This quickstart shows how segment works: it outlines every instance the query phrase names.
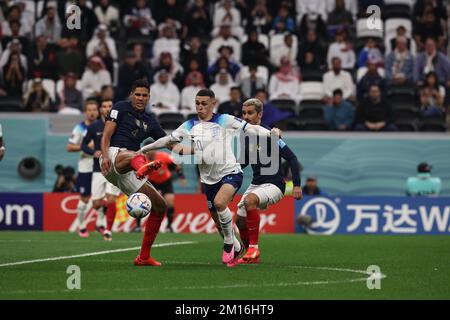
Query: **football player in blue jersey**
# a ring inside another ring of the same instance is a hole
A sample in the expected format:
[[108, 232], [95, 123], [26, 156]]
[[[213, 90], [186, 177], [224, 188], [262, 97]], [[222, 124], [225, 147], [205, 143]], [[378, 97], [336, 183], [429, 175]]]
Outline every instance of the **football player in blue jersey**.
[[146, 194], [152, 202], [152, 209], [146, 223], [144, 236], [141, 247], [140, 253], [134, 262], [137, 266], [160, 266], [161, 263], [153, 259], [149, 253], [156, 237], [167, 208], [165, 200], [147, 179], [147, 175], [153, 170], [159, 169], [160, 165], [159, 161], [149, 161], [143, 153], [139, 152], [141, 144], [144, 140], [150, 137], [156, 140], [167, 135], [152, 115], [145, 112], [145, 108], [150, 98], [150, 88], [147, 80], [141, 79], [134, 82], [128, 100], [118, 102], [113, 107], [106, 120], [102, 138], [100, 164], [102, 172], [106, 179], [128, 196], [137, 192]]
[[[264, 163], [261, 158], [265, 159], [270, 158], [272, 150], [268, 148], [272, 144], [268, 141], [262, 143], [261, 139], [271, 139], [269, 138], [258, 137], [258, 144], [252, 144], [246, 143], [244, 152], [256, 154], [256, 161], [249, 163], [250, 156], [245, 157], [246, 163], [242, 164], [243, 168], [250, 164], [253, 171], [253, 178], [251, 183], [239, 202], [238, 207], [236, 223], [240, 232], [241, 239], [247, 248], [246, 254], [239, 261], [239, 263], [259, 263], [260, 253], [258, 245], [259, 239], [259, 229], [260, 217], [259, 210], [264, 210], [270, 205], [277, 203], [282, 199], [285, 191], [285, 185], [280, 158], [277, 160], [278, 167], [275, 173], [264, 173], [264, 168], [272, 165], [275, 161], [268, 163]], [[291, 169], [294, 185], [292, 194], [294, 198], [298, 200], [302, 198], [302, 194], [299, 163], [296, 156], [283, 140], [279, 138], [278, 143], [279, 151], [276, 155], [288, 161]], [[262, 126], [270, 130], [270, 128], [261, 123], [263, 111], [263, 103], [259, 100], [255, 98], [244, 102], [242, 109], [242, 116], [244, 120], [250, 124]]]

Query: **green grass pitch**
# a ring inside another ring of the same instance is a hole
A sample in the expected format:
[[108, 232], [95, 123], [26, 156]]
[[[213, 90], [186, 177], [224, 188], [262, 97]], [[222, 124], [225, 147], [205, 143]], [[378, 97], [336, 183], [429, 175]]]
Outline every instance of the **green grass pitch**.
[[[156, 243], [168, 245], [154, 248], [151, 255], [163, 263], [163, 267], [135, 267], [132, 263], [139, 250], [132, 248], [140, 245], [142, 234], [115, 234], [112, 243], [102, 241], [98, 233], [92, 233], [88, 239], [81, 239], [76, 234], [66, 233], [18, 232], [0, 232], [0, 299], [324, 299], [450, 299], [450, 236], [312, 236], [293, 234], [261, 236], [262, 261], [260, 265], [239, 265], [234, 268], [228, 268], [221, 264], [221, 240], [218, 235], [159, 234]], [[386, 278], [381, 280], [381, 289], [368, 290], [364, 272], [369, 265], [378, 265]], [[69, 265], [78, 265], [81, 271], [81, 290], [68, 290], [66, 283], [69, 276], [66, 272]], [[9, 263], [66, 256], [83, 255], [83, 256], [17, 265], [4, 265]], [[88, 256], [83, 254], [128, 248], [124, 251]], [[185, 244], [171, 245], [175, 242], [193, 242]]]

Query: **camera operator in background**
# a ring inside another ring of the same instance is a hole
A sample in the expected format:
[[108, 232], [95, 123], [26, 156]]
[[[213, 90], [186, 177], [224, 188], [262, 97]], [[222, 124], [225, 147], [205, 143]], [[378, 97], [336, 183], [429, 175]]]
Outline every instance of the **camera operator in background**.
[[57, 175], [57, 177], [53, 190], [53, 192], [60, 192], [71, 193], [76, 192], [76, 179], [75, 172], [74, 168], [70, 166], [64, 167], [60, 164], [55, 167], [55, 171]]
[[406, 183], [406, 195], [413, 197], [438, 197], [441, 191], [442, 187], [442, 183], [440, 177], [433, 177], [431, 174], [432, 166], [425, 162], [423, 162], [418, 165], [417, 170], [417, 176], [409, 177]]

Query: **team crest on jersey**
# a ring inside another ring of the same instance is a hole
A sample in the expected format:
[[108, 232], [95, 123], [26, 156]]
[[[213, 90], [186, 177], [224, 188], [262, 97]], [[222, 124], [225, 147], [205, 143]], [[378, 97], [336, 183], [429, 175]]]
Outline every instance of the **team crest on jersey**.
[[137, 127], [139, 128], [143, 128], [145, 132], [146, 130], [147, 132], [148, 125], [147, 123], [138, 119], [136, 119], [135, 122]]
[[212, 127], [211, 130], [211, 136], [214, 138], [218, 137], [220, 132], [220, 128], [218, 127]]

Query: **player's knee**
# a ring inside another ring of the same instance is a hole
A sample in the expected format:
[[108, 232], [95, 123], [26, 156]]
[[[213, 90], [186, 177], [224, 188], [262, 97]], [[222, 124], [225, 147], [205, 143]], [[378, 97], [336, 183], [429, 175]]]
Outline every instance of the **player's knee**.
[[227, 203], [221, 199], [214, 199], [214, 205], [218, 212], [219, 211], [224, 211], [226, 209], [227, 205]]
[[251, 210], [256, 209], [256, 208], [258, 204], [258, 198], [255, 196], [251, 194], [247, 196], [246, 196], [244, 200], [244, 205], [246, 210]]
[[92, 206], [95, 210], [99, 209], [102, 205], [102, 200], [94, 200]]
[[112, 196], [113, 197], [107, 197], [106, 202], [107, 205], [110, 205], [115, 203], [116, 202], [116, 198]]
[[174, 196], [172, 193], [171, 195], [167, 195], [164, 197], [166, 201], [168, 207], [173, 208], [174, 206]]

